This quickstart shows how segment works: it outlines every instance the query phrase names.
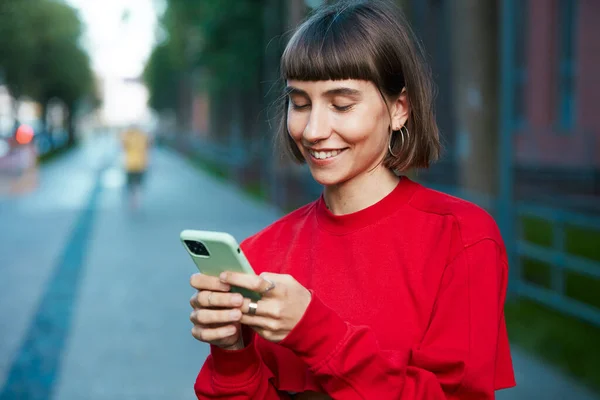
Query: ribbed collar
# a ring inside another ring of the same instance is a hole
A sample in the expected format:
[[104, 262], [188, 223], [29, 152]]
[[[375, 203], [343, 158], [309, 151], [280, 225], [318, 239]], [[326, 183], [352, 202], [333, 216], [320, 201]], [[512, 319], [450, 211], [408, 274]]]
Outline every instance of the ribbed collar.
[[397, 185], [388, 195], [376, 203], [368, 207], [353, 213], [341, 215], [334, 215], [327, 207], [322, 193], [316, 203], [316, 217], [321, 228], [333, 234], [341, 235], [349, 233], [375, 223], [387, 217], [399, 209], [403, 204], [407, 203], [417, 189], [420, 185], [410, 180], [408, 177], [402, 176]]

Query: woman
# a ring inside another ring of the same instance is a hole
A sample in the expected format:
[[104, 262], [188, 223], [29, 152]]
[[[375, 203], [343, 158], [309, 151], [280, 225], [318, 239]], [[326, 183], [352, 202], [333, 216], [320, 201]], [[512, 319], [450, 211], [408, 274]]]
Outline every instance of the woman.
[[[259, 276], [225, 273], [219, 278], [195, 274], [190, 283], [198, 291], [192, 298], [193, 337], [211, 344], [211, 353], [196, 379], [195, 390], [199, 399], [225, 398], [240, 399], [492, 399], [496, 390], [515, 385], [503, 313], [507, 276], [507, 261], [502, 239], [492, 218], [480, 208], [461, 200], [425, 188], [400, 174], [411, 168], [426, 167], [438, 156], [439, 142], [434, 116], [430, 76], [408, 25], [395, 8], [380, 2], [338, 3], [319, 11], [298, 28], [283, 53], [280, 70], [287, 85], [280, 136], [295, 160], [307, 163], [314, 179], [325, 187], [321, 198], [289, 214], [242, 243], [243, 250]], [[254, 303], [228, 291], [233, 284], [263, 293], [261, 301]]]

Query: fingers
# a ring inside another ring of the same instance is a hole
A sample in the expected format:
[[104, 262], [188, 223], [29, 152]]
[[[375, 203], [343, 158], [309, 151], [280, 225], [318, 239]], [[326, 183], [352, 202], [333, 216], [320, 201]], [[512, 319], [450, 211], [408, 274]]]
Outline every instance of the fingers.
[[248, 274], [227, 271], [220, 274], [220, 281], [232, 286], [236, 286], [248, 289], [254, 291], [258, 291], [260, 288], [263, 281], [259, 276]]
[[226, 292], [230, 291], [231, 287], [229, 284], [223, 282], [217, 277], [212, 276], [199, 273], [196, 273], [191, 276], [190, 281], [191, 286], [198, 290], [204, 290], [220, 292]]
[[236, 286], [244, 288], [263, 294], [270, 290], [274, 289], [273, 284], [275, 284], [278, 278], [278, 274], [272, 274], [264, 273], [259, 276], [228, 271], [221, 273], [220, 277], [221, 281], [232, 286]]
[[[281, 311], [280, 302], [272, 299], [270, 300], [260, 300], [256, 302], [257, 306], [256, 313], [257, 316], [262, 316], [277, 319], [281, 318]], [[252, 300], [244, 298], [243, 304], [240, 308], [241, 312], [245, 315], [249, 315], [249, 305]]]
[[205, 291], [200, 291], [192, 296], [190, 303], [193, 308], [209, 308], [213, 307], [220, 308], [239, 308], [243, 303], [243, 298], [241, 294], [235, 293], [228, 293]]
[[273, 332], [277, 332], [282, 329], [282, 325], [281, 321], [267, 317], [259, 316], [258, 315], [252, 316], [244, 314], [241, 319], [239, 323], [246, 325], [256, 328]]
[[[238, 340], [237, 327], [233, 325], [227, 325], [214, 328], [207, 328], [199, 325], [195, 325], [192, 329], [192, 336], [198, 340], [205, 342], [222, 342], [221, 344], [228, 345], [232, 345]], [[227, 339], [230, 339], [230, 343], [227, 343]]]
[[239, 322], [243, 324], [269, 331], [275, 332], [281, 330], [281, 324], [280, 320], [281, 312], [278, 301], [270, 300], [260, 300], [256, 302], [257, 306], [255, 315], [249, 315], [249, 305], [252, 300], [245, 298], [244, 303], [241, 308], [242, 316]]
[[202, 309], [194, 310], [190, 315], [190, 321], [195, 324], [200, 325], [228, 324], [231, 323], [239, 322], [242, 316], [241, 310], [237, 309], [222, 310]]

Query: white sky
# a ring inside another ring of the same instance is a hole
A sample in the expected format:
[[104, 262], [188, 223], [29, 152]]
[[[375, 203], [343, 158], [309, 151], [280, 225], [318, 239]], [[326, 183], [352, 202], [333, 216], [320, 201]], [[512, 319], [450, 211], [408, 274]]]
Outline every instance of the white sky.
[[[84, 43], [93, 60], [93, 67], [100, 76], [120, 76], [135, 77], [141, 73], [154, 43], [157, 18], [156, 0], [65, 0], [71, 5], [79, 10], [81, 18], [85, 25]], [[129, 18], [126, 22], [122, 20], [123, 13], [129, 9]]]
[[[123, 78], [135, 78], [140, 76], [154, 44], [157, 22], [157, 10], [162, 0], [64, 0], [78, 10], [84, 26], [84, 34], [83, 43], [91, 57], [93, 69], [102, 80], [104, 97], [102, 112], [104, 120], [109, 124], [120, 124], [138, 121], [148, 116], [146, 107], [147, 91], [140, 85], [124, 82]], [[128, 10], [129, 18], [123, 21], [123, 14]]]

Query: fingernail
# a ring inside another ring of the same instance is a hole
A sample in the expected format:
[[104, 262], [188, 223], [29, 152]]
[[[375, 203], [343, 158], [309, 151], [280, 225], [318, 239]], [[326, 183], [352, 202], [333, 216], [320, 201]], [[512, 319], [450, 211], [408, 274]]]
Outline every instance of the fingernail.
[[232, 320], [237, 320], [240, 316], [240, 311], [238, 310], [234, 310], [230, 311], [229, 315]]
[[233, 297], [232, 302], [232, 303], [234, 306], [238, 306], [242, 305], [243, 301], [243, 300], [242, 296], [237, 295]]
[[227, 334], [232, 335], [235, 333], [236, 333], [237, 329], [235, 327], [231, 327], [227, 329]]
[[222, 272], [219, 277], [221, 281], [225, 282], [227, 277], [227, 274], [224, 272]]

